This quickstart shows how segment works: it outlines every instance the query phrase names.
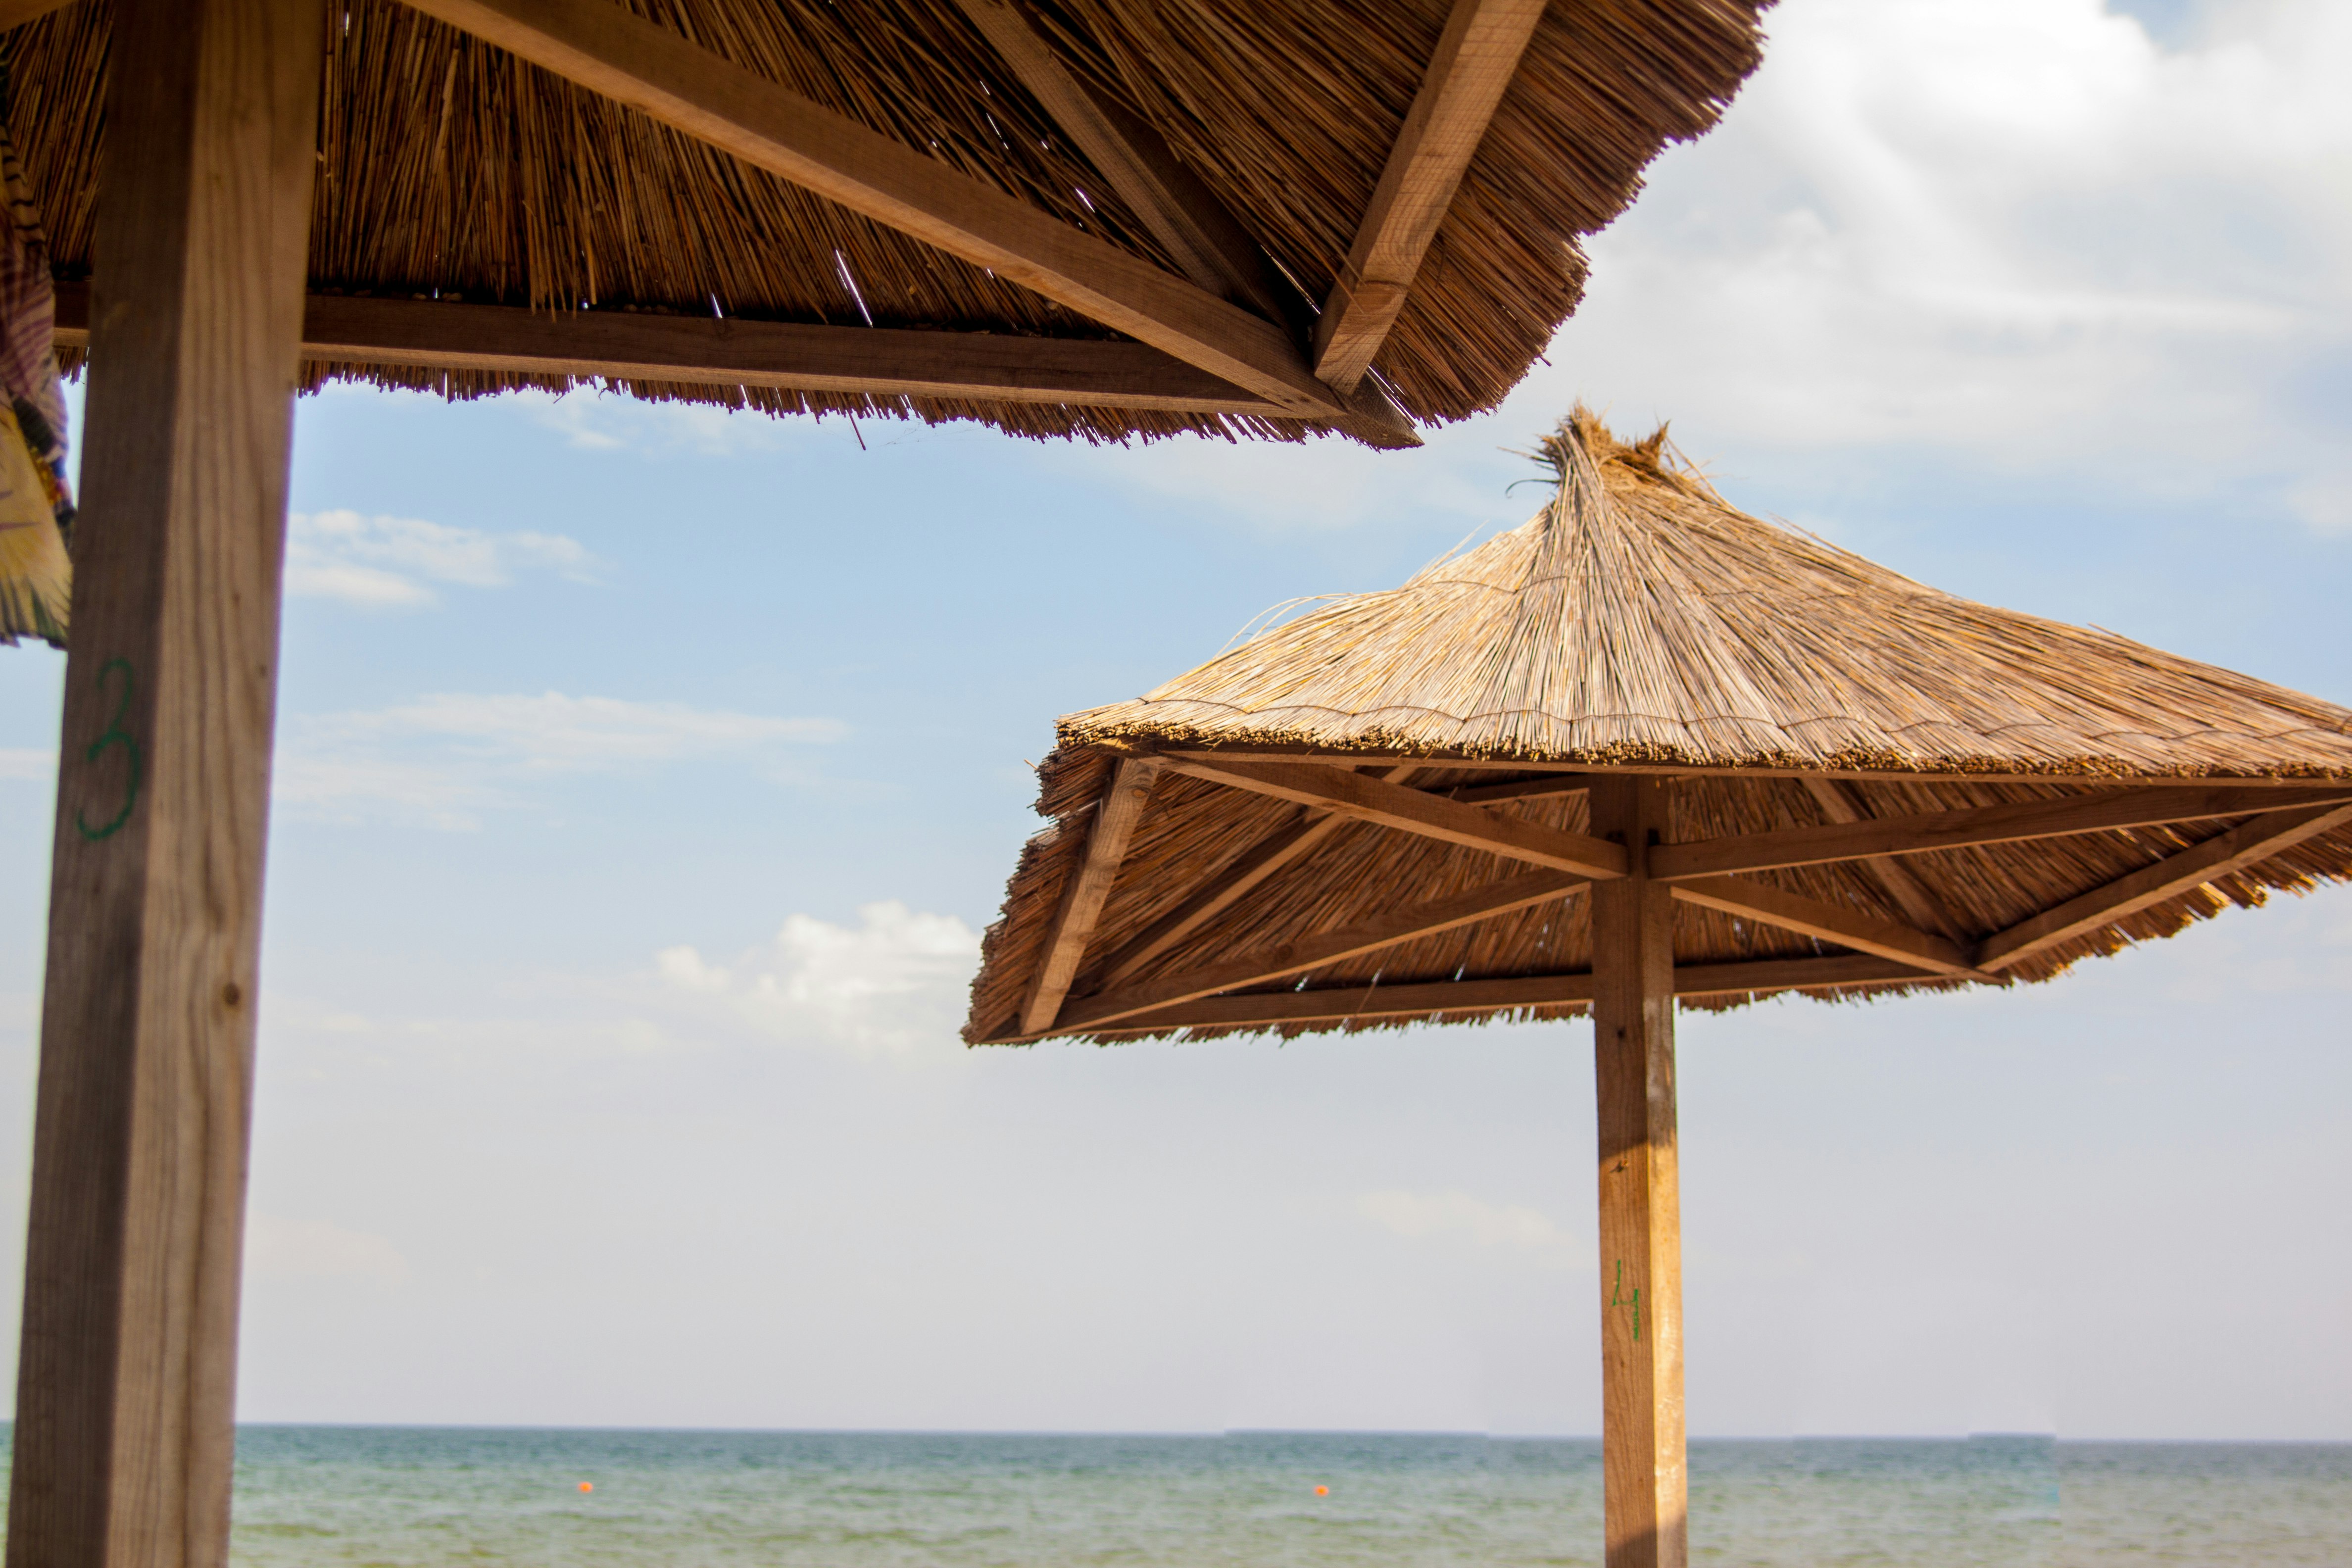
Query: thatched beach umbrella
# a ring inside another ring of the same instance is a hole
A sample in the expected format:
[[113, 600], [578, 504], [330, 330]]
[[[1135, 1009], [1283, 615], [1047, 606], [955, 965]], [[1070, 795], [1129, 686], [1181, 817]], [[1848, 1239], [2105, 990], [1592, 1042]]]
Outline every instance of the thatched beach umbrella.
[[0, 247], [0, 359], [41, 363], [46, 388], [0, 387], [33, 463], [57, 451], [23, 416], [55, 390], [47, 349], [89, 362], [80, 497], [56, 496], [46, 523], [17, 480], [0, 475], [0, 642], [22, 633], [68, 642], [9, 1542], [17, 1568], [219, 1563], [226, 1550], [236, 1310], [290, 405], [297, 389], [340, 378], [469, 396], [507, 388], [584, 386], [764, 410], [981, 422], [1026, 437], [1298, 438], [1319, 430], [1392, 447], [1498, 401], [1575, 305], [1585, 276], [1578, 242], [1622, 211], [1664, 144], [1706, 131], [1757, 58], [1759, 0], [0, 0], [6, 122], [26, 181], [6, 217], [44, 253]]
[[1328, 601], [1137, 700], [1066, 717], [1041, 775], [1047, 829], [1027, 846], [985, 948], [964, 1037], [972, 1045], [1310, 1032], [1590, 1015], [1595, 1022], [1608, 1543], [1611, 1568], [1682, 1564], [1685, 1549], [1674, 1013], [1794, 991], [1822, 997], [2037, 981], [2267, 894], [2352, 877], [2352, 710], [2119, 637], [1967, 602], [1734, 509], [1657, 437], [1627, 445], [1580, 409], [1542, 445], [1559, 486], [1537, 518], [1391, 590]]

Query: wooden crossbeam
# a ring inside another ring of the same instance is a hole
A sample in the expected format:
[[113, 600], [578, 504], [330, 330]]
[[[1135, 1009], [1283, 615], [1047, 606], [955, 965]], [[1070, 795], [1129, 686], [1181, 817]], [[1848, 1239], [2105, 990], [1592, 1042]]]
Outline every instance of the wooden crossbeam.
[[1066, 882], [1021, 1013], [1020, 1028], [1026, 1034], [1044, 1030], [1054, 1022], [1078, 969], [1105, 903], [1163, 764], [1156, 758], [1129, 758], [1118, 763], [1111, 783], [1095, 808], [1082, 863]]
[[2352, 822], [2352, 804], [2264, 815], [2059, 905], [1983, 941], [1978, 948], [1978, 967], [1987, 971], [2002, 970], [2058, 944], [2108, 925], [2207, 882], [2282, 852], [2311, 837]]
[[[510, 307], [402, 299], [313, 294], [307, 300], [302, 352], [306, 360], [860, 394], [1284, 416], [1286, 412], [1158, 349], [1139, 342], [782, 323], [614, 310], [537, 311]], [[57, 342], [60, 346], [85, 347], [89, 338], [89, 285], [64, 281], [57, 286]]]
[[1314, 806], [1422, 836], [1593, 879], [1625, 876], [1628, 863], [1625, 847], [1583, 835], [1570, 833], [1328, 766], [1276, 763], [1204, 763], [1175, 758], [1168, 764], [1176, 772]]
[[[1245, 1027], [1477, 1014], [1591, 1003], [1594, 981], [1589, 971], [1395, 985], [1354, 985], [1210, 996], [1128, 1019], [1118, 1026], [1154, 1030], [1182, 1027]], [[1921, 973], [1913, 966], [1865, 954], [1676, 967], [1674, 990], [1679, 997], [1704, 997], [1917, 981]]]
[[[1212, 918], [1314, 848], [1350, 819], [1326, 812], [1310, 811], [1252, 845], [1184, 901], [1105, 960], [1086, 989], [1097, 992], [1119, 985], [1154, 959], [1188, 937]], [[1385, 782], [1401, 784], [1417, 770], [1407, 765], [1386, 771]]]
[[1461, 894], [1409, 906], [1342, 930], [1305, 938], [1233, 961], [1163, 977], [1120, 991], [1068, 999], [1055, 1025], [1055, 1032], [1075, 1032], [1101, 1026], [1131, 1016], [1290, 975], [1569, 896], [1587, 887], [1587, 879], [1550, 871], [1525, 874]]
[[1482, 805], [1507, 800], [1555, 797], [1588, 793], [1591, 781], [1580, 775], [1565, 774], [1499, 784], [1462, 785], [1446, 792], [1447, 798], [1460, 803]]
[[1317, 374], [1336, 389], [1351, 390], [1363, 379], [1405, 302], [1412, 281], [1545, 9], [1545, 0], [1457, 0], [1344, 263], [1318, 320], [1313, 357]]
[[1664, 880], [1679, 880], [1874, 857], [1895, 856], [2231, 816], [2352, 800], [2352, 784], [2314, 788], [2281, 789], [2210, 786], [2122, 790], [1940, 813], [1916, 814], [1660, 847], [1651, 856], [1652, 873]]
[[1318, 379], [1283, 328], [929, 156], [807, 100], [609, 0], [410, 0], [416, 9], [820, 195], [994, 273], [1212, 374], [1297, 418], [1330, 422], [1357, 413], [1343, 395]]
[[[1921, 929], [1958, 941], [1968, 933], [1938, 898], [1903, 860], [1891, 857], [1870, 857], [1863, 862], [1867, 873], [1893, 898], [1910, 921]], [[1873, 816], [1856, 787], [1843, 781], [1817, 777], [1801, 781], [1824, 816], [1833, 824], [1849, 824], [1869, 820]]]
[[1725, 877], [1671, 884], [1672, 896], [1677, 900], [1784, 929], [1938, 973], [1979, 977], [1967, 950], [1950, 940], [1901, 923], [1880, 920], [1857, 910], [1741, 879]]

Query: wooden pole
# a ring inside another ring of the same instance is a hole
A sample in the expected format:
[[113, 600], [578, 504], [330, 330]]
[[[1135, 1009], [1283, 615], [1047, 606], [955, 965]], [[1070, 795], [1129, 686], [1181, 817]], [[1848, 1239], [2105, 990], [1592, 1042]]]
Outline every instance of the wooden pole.
[[71, 647], [67, 669], [7, 1554], [8, 1568], [216, 1568], [227, 1559], [236, 1319], [285, 498], [325, 17], [321, 0], [117, 0], [114, 16]]
[[1599, 1132], [1599, 1210], [1607, 1568], [1685, 1568], [1687, 1557], [1674, 1021], [1673, 897], [1668, 887], [1646, 876], [1645, 849], [1667, 835], [1666, 783], [1654, 775], [1594, 777], [1590, 790], [1592, 833], [1627, 846], [1633, 874], [1591, 885], [1596, 1083]]

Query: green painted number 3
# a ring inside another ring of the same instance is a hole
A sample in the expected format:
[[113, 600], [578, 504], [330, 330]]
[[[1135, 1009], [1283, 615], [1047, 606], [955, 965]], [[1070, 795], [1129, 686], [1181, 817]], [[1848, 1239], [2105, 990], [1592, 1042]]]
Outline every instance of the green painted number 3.
[[1632, 1314], [1633, 1336], [1635, 1342], [1640, 1342], [1642, 1333], [1641, 1290], [1637, 1285], [1633, 1290], [1629, 1300], [1623, 1296], [1623, 1263], [1621, 1258], [1616, 1264], [1616, 1276], [1612, 1289], [1612, 1307], [1630, 1307]]
[[85, 761], [95, 764], [109, 749], [118, 744], [125, 749], [129, 773], [121, 807], [110, 820], [93, 827], [78, 808], [75, 824], [86, 840], [96, 841], [110, 837], [126, 824], [135, 805], [142, 777], [142, 752], [136, 741], [121, 727], [133, 699], [134, 674], [129, 660], [118, 657], [108, 661], [99, 672], [98, 684], [101, 693], [106, 689], [110, 678], [121, 672], [121, 695], [106, 730], [86, 749]]

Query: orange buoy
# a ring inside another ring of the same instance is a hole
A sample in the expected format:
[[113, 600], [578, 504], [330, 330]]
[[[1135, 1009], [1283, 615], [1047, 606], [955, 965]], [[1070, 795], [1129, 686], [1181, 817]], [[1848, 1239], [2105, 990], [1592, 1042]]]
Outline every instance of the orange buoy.
[[1314, 1489], [1314, 1494], [1318, 1497], [1328, 1496], [1329, 1491], [1328, 1485], [1318, 1484]]
[[578, 1486], [578, 1490], [583, 1494], [593, 1492], [593, 1483], [583, 1480]]

